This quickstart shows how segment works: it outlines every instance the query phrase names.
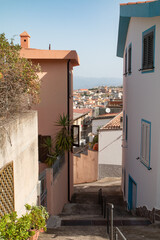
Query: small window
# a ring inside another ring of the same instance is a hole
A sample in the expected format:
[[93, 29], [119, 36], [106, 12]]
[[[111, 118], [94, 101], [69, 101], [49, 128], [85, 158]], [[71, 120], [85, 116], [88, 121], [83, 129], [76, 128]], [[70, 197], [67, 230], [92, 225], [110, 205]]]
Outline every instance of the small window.
[[127, 52], [126, 50], [125, 57], [125, 71], [124, 75], [127, 75]]
[[26, 39], [24, 39], [24, 42], [26, 42]]
[[123, 134], [125, 130], [125, 109], [123, 112]]
[[73, 146], [75, 146], [79, 147], [79, 125], [72, 125], [71, 129], [73, 144]]
[[144, 120], [142, 120], [141, 123], [141, 160], [144, 164], [146, 167], [150, 169], [150, 152], [151, 136], [151, 122]]
[[125, 140], [128, 141], [128, 115], [126, 113], [126, 127], [125, 136]]
[[128, 49], [128, 73], [131, 74], [131, 61], [132, 51], [131, 44]]
[[72, 94], [71, 89], [71, 71], [69, 71], [69, 96], [71, 99], [72, 95], [71, 92]]
[[143, 55], [142, 66], [142, 70], [153, 70], [154, 68], [154, 44], [155, 38], [154, 40], [155, 36], [155, 27], [153, 27], [143, 33]]

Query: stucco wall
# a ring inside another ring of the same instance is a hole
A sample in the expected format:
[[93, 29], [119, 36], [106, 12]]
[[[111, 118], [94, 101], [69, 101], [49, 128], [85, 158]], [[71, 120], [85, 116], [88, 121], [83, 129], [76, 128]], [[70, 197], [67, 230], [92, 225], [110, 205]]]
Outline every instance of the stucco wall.
[[49, 213], [49, 214], [54, 215], [60, 214], [63, 208], [64, 204], [68, 202], [68, 186], [67, 167], [67, 163], [66, 161], [57, 175], [56, 178], [53, 178], [53, 169], [51, 168], [47, 168], [46, 171], [47, 192], [47, 209]]
[[98, 143], [99, 141], [98, 160], [99, 174], [99, 178], [108, 177], [119, 177], [121, 176], [122, 156], [122, 146], [121, 148], [122, 142], [122, 130], [100, 130], [98, 136], [99, 138]]
[[97, 180], [98, 176], [98, 153], [99, 152], [95, 151], [88, 150], [88, 155], [82, 154], [80, 154], [80, 157], [76, 156], [73, 157], [73, 162], [74, 184], [76, 184], [88, 182], [93, 182]]
[[[40, 64], [41, 68], [41, 72], [39, 76], [41, 80], [41, 84], [40, 97], [41, 101], [38, 105], [34, 107], [38, 112], [38, 133], [41, 135], [47, 135], [51, 136], [54, 142], [55, 135], [59, 128], [56, 126], [56, 122], [59, 118], [60, 115], [67, 114], [68, 105], [67, 102], [67, 60], [38, 60], [31, 60], [36, 64]], [[71, 94], [69, 99], [70, 113], [70, 119], [73, 119], [73, 77], [72, 66], [70, 62], [71, 84]], [[72, 164], [73, 160], [73, 154], [70, 154], [70, 196], [73, 192], [73, 168]], [[66, 156], [66, 162], [68, 162], [68, 156]]]
[[37, 112], [33, 111], [32, 112], [24, 113], [13, 117], [7, 122], [3, 125], [1, 129], [0, 142], [0, 169], [6, 164], [13, 161], [14, 173], [14, 185], [15, 205], [15, 209], [19, 216], [25, 212], [24, 206], [26, 203], [33, 204], [37, 204], [37, 194], [38, 172], [38, 135], [37, 116]]
[[[160, 147], [159, 149], [160, 141], [160, 130], [159, 126], [160, 108], [155, 106], [159, 101], [160, 77], [160, 67], [159, 69], [160, 61], [160, 17], [156, 17], [152, 18], [131, 18], [125, 48], [132, 42], [132, 74], [123, 78], [124, 94], [124, 109], [128, 116], [128, 142], [122, 144], [124, 145], [123, 152], [123, 167], [126, 171], [126, 180], [125, 178], [126, 192], [125, 199], [128, 200], [128, 182], [129, 174], [137, 184], [137, 207], [145, 205], [150, 210], [154, 207], [160, 209], [160, 176], [159, 172], [160, 166]], [[139, 70], [142, 64], [142, 33], [156, 24], [155, 35], [155, 68], [153, 73], [143, 73]], [[151, 155], [150, 160], [152, 170], [149, 171], [141, 162], [135, 159], [140, 156], [141, 134], [141, 118], [151, 122]]]

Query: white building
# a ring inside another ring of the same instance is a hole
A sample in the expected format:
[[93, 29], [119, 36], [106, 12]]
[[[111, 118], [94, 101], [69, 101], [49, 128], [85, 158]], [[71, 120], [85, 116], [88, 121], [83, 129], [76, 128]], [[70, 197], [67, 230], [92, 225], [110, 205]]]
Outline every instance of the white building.
[[128, 204], [128, 209], [134, 209], [139, 207], [146, 206], [148, 210], [152, 210], [153, 208], [160, 209], [160, 130], [159, 126], [160, 110], [158, 103], [160, 102], [159, 92], [160, 86], [160, 1], [148, 1], [144, 2], [140, 2], [127, 4], [121, 4], [120, 9], [120, 15], [118, 39], [117, 56], [123, 58], [124, 63], [123, 74], [124, 72], [123, 83], [124, 94], [123, 113], [124, 124], [123, 137], [123, 153], [122, 157], [123, 165], [123, 180], [122, 182], [124, 198]]
[[111, 120], [104, 126], [99, 130], [98, 135], [98, 175], [99, 179], [106, 177], [121, 177], [122, 173], [122, 146], [121, 148], [122, 142], [122, 118], [123, 112], [119, 114]]

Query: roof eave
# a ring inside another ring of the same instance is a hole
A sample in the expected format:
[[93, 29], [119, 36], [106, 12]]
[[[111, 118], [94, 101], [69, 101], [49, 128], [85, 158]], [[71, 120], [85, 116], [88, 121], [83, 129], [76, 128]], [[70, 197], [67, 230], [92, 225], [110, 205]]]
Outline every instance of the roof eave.
[[127, 35], [129, 23], [131, 17], [153, 17], [160, 16], [160, 1], [156, 1], [152, 2], [137, 4], [121, 5], [120, 8], [120, 13], [119, 26], [118, 35], [117, 52], [117, 56], [123, 58], [124, 49]]

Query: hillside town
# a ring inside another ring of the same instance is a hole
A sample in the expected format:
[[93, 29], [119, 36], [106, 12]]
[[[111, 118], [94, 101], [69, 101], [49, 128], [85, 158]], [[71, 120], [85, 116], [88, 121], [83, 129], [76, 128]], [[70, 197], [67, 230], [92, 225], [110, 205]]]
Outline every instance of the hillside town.
[[113, 105], [119, 104], [115, 101], [118, 100], [122, 105], [123, 97], [123, 87], [115, 87], [99, 86], [101, 87], [97, 87], [90, 89], [82, 89], [74, 90], [73, 93], [73, 109], [82, 108], [88, 108], [92, 109], [97, 108], [105, 108], [108, 106], [112, 105], [112, 101], [114, 102]]
[[[109, 1], [90, 1], [89, 6], [87, 1], [69, 1], [50, 1], [50, 10], [45, 2], [43, 6], [32, 3], [29, 7], [31, 13], [32, 25], [28, 17], [26, 27], [30, 25], [29, 31], [18, 29], [18, 45], [4, 33], [0, 33], [0, 240], [147, 240], [160, 240], [160, 178], [159, 125], [160, 111], [153, 106], [159, 102], [160, 76], [160, 0], [155, 0], [125, 3]], [[105, 69], [113, 74], [120, 73], [117, 66], [121, 66], [121, 80], [123, 76], [123, 86], [110, 86], [98, 84], [94, 87], [74, 90], [74, 77], [78, 68], [87, 75], [88, 71], [92, 76], [106, 73]], [[46, 38], [53, 37], [51, 29], [58, 38], [59, 49], [67, 44], [65, 49], [70, 49], [76, 45], [78, 50], [59, 50], [52, 48], [50, 42], [47, 50], [42, 44]], [[103, 40], [108, 40], [108, 35], [98, 35], [101, 26], [101, 34], [105, 34], [104, 27], [110, 26], [110, 32], [111, 40], [110, 45], [104, 44], [107, 51], [101, 59], [104, 49], [100, 48]], [[34, 25], [36, 11], [38, 12], [37, 19], [43, 24], [48, 16], [53, 20], [44, 24], [49, 37], [41, 33], [43, 28], [38, 29]], [[94, 40], [92, 36], [87, 48], [86, 44], [93, 28], [95, 38], [94, 47], [91, 51], [95, 50], [94, 57], [88, 50], [88, 64], [84, 54]], [[117, 49], [115, 58], [111, 60], [109, 56], [110, 51]], [[1, 7], [8, 9], [2, 14], [12, 13], [4, 1]], [[11, 32], [10, 22], [16, 20], [8, 15], [9, 21], [8, 31]], [[95, 21], [95, 14], [97, 14], [96, 22], [101, 20], [97, 28], [91, 21]], [[15, 0], [14, 5], [26, 11], [26, 5], [19, 6]], [[112, 36], [113, 28], [112, 23], [116, 24], [116, 35]], [[80, 43], [76, 33], [77, 28], [81, 32]], [[96, 36], [100, 37], [99, 45], [95, 48]], [[65, 15], [68, 9], [74, 9], [73, 14]], [[86, 37], [84, 43], [84, 32], [86, 26]], [[114, 18], [120, 22], [110, 21]], [[123, 64], [118, 65], [119, 58]], [[114, 11], [116, 5], [119, 12]], [[108, 14], [112, 18], [107, 21]], [[58, 25], [58, 33], [54, 32]], [[111, 48], [112, 42], [115, 49]], [[86, 15], [87, 19], [81, 19]], [[92, 14], [88, 17], [90, 10]], [[21, 18], [23, 24], [25, 19]], [[88, 23], [92, 24], [87, 28]], [[78, 45], [73, 44], [78, 41]]]

